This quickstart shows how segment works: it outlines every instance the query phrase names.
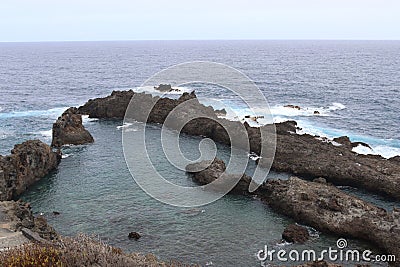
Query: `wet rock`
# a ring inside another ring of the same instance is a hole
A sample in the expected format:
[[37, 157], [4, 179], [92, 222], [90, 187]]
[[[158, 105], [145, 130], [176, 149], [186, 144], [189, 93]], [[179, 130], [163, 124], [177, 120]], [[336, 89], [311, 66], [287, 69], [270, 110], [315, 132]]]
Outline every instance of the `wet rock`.
[[82, 116], [77, 113], [79, 109], [71, 107], [64, 112], [57, 120], [53, 125], [52, 136], [52, 147], [60, 147], [67, 144], [79, 145], [94, 142], [92, 135], [86, 130], [82, 123]]
[[289, 104], [291, 105], [286, 105], [283, 107], [290, 108], [291, 108], [299, 110], [301, 109], [301, 107], [297, 105], [293, 105]]
[[224, 109], [216, 110], [215, 109], [215, 114], [218, 116], [226, 116], [227, 113], [225, 109], [223, 108]]
[[291, 225], [287, 226], [282, 234], [282, 238], [288, 242], [295, 243], [305, 243], [310, 237], [309, 233], [306, 227], [301, 226], [296, 224], [289, 224]]
[[60, 212], [57, 211], [53, 211], [53, 215], [57, 216], [60, 215]]
[[349, 137], [345, 136], [343, 136], [335, 138], [332, 140], [346, 147], [351, 148], [353, 147]]
[[21, 144], [15, 145], [9, 156], [0, 156], [0, 200], [10, 200], [20, 195], [31, 185], [39, 180], [46, 175], [52, 170], [56, 168], [61, 158], [60, 154], [52, 151], [52, 149], [46, 144], [38, 140], [30, 140]]
[[128, 236], [130, 239], [134, 239], [137, 240], [141, 238], [141, 235], [139, 233], [135, 232], [130, 232]]
[[372, 149], [371, 146], [364, 142], [352, 142], [351, 144], [353, 148], [358, 146], [360, 145], [366, 147], [370, 149]]
[[[388, 212], [356, 197], [347, 194], [332, 186], [324, 184], [305, 181], [296, 177], [292, 177], [288, 180], [269, 180], [257, 190], [257, 194], [268, 203], [271, 208], [278, 212], [288, 216], [303, 224], [309, 225], [322, 232], [335, 234], [339, 236], [357, 238], [367, 241], [383, 249], [386, 253], [396, 255], [396, 258], [400, 257], [400, 226], [399, 215], [395, 212]], [[304, 199], [303, 194], [307, 194], [308, 198]]]
[[332, 140], [340, 144], [341, 144], [351, 150], [351, 149], [360, 145], [363, 146], [367, 147], [371, 149], [372, 149], [369, 145], [363, 142], [351, 142], [350, 138], [346, 136], [343, 136], [335, 138]]
[[230, 193], [241, 194], [249, 194], [248, 189], [251, 182], [251, 177], [244, 174], [229, 174], [225, 173], [226, 167], [224, 162], [217, 158], [212, 161], [203, 161], [198, 163], [190, 164], [186, 166], [186, 171], [193, 174], [193, 180], [197, 183], [201, 185], [206, 185], [214, 182], [212, 187], [210, 187], [210, 190], [221, 191], [219, 190], [224, 190], [231, 185], [232, 181], [240, 181], [231, 189]]

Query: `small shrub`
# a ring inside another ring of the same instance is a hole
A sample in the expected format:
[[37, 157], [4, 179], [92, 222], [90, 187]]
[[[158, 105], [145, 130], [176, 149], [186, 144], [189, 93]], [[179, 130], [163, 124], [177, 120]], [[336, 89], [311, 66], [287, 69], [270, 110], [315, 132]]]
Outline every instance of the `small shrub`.
[[116, 248], [108, 245], [97, 238], [82, 234], [80, 234], [75, 237], [62, 237], [56, 242], [45, 244], [28, 244], [8, 250], [0, 252], [0, 258], [1, 266], [8, 267], [50, 267], [67, 266], [76, 267], [87, 266], [134, 267], [186, 267], [191, 266], [174, 261], [168, 263], [160, 262], [154, 255], [150, 254], [144, 256], [136, 253], [128, 254], [124, 253], [120, 248]]
[[61, 252], [58, 248], [54, 246], [48, 245], [43, 246], [35, 244], [28, 244], [10, 250], [4, 251], [0, 253], [0, 258], [1, 266], [8, 267], [17, 267], [21, 266], [28, 267], [32, 267], [63, 266], [61, 256]]

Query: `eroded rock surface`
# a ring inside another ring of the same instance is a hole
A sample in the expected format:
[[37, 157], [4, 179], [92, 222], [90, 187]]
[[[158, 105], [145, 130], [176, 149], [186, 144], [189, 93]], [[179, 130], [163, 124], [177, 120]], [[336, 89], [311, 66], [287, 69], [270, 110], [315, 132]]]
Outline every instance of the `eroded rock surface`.
[[287, 226], [282, 234], [282, 238], [288, 242], [295, 243], [305, 243], [310, 237], [308, 230], [306, 227], [298, 225], [299, 224], [291, 224]]
[[52, 226], [49, 225], [46, 220], [43, 216], [34, 217], [31, 210], [30, 204], [20, 201], [0, 201], [0, 228], [9, 230], [17, 232], [24, 228], [30, 229], [34, 232], [38, 233], [41, 238], [48, 240], [54, 240], [58, 238], [58, 235]]
[[[400, 211], [396, 209], [391, 213], [356, 197], [347, 194], [341, 191], [334, 186], [317, 182], [306, 181], [296, 177], [292, 177], [288, 180], [269, 180], [259, 187], [254, 193], [268, 204], [275, 211], [290, 217], [300, 224], [311, 226], [322, 232], [335, 234], [342, 237], [352, 237], [370, 242], [386, 252], [395, 255], [398, 259], [400, 255]], [[202, 185], [224, 178], [225, 163], [221, 160], [216, 158], [214, 161], [204, 161], [197, 164], [191, 164], [186, 167], [187, 171], [194, 173], [194, 180]], [[293, 225], [286, 229], [283, 236], [287, 241], [303, 243], [308, 239], [308, 231], [304, 227]], [[237, 184], [235, 192], [244, 194], [248, 194], [247, 189], [251, 178], [243, 174], [243, 179]]]
[[52, 170], [56, 168], [61, 158], [60, 154], [52, 151], [52, 149], [46, 144], [38, 140], [31, 140], [23, 143], [15, 145], [13, 150], [11, 151], [11, 155], [5, 156], [0, 156], [0, 200], [10, 200], [18, 196], [26, 190], [31, 185], [39, 180], [46, 175]]
[[[214, 110], [199, 103], [194, 93], [185, 93], [178, 99], [174, 99], [154, 97], [148, 94], [129, 91], [114, 91], [111, 96], [90, 100], [83, 106], [79, 108], [79, 113], [98, 118], [116, 118], [123, 119], [130, 100], [135, 96], [129, 110], [130, 118], [139, 121], [145, 121], [153, 123], [164, 123], [168, 115], [174, 110], [170, 120], [166, 122], [167, 126], [178, 130], [190, 118], [195, 118], [186, 123], [182, 130], [183, 133], [207, 137], [230, 146], [232, 141], [234, 146], [245, 148], [249, 146], [251, 151], [257, 154], [261, 153], [261, 132], [268, 133], [269, 138], [263, 139], [263, 148], [267, 148], [273, 151], [274, 132], [276, 128], [276, 150], [272, 169], [279, 172], [287, 172], [312, 179], [320, 177], [324, 178], [330, 183], [337, 185], [347, 185], [365, 189], [372, 192], [400, 199], [400, 162], [399, 158], [386, 159], [380, 156], [372, 155], [359, 155], [351, 150], [354, 144], [344, 137], [339, 139], [335, 142], [307, 134], [295, 134], [298, 129], [295, 120], [276, 124], [275, 128], [269, 124], [259, 128], [250, 126], [246, 123], [217, 118]], [[260, 166], [267, 165], [264, 158], [259, 161]], [[148, 117], [145, 111], [154, 106]], [[181, 108], [177, 106], [190, 101]]]
[[339, 236], [358, 238], [374, 244], [388, 253], [395, 255], [397, 259], [400, 258], [400, 213], [395, 209], [392, 213], [385, 210], [351, 195], [346, 194], [335, 187], [330, 185], [307, 181], [292, 176], [289, 180], [269, 180], [258, 189], [257, 194], [268, 203], [270, 207], [279, 213], [286, 215], [294, 219], [299, 223], [309, 225], [322, 232], [335, 234]]
[[64, 112], [57, 120], [53, 125], [52, 134], [52, 147], [60, 147], [67, 144], [78, 145], [95, 142], [92, 135], [86, 130], [82, 123], [82, 115], [77, 113], [77, 108], [71, 107]]
[[186, 172], [193, 174], [193, 180], [197, 183], [201, 185], [205, 185], [214, 182], [215, 185], [210, 190], [224, 190], [230, 183], [234, 183], [234, 181], [239, 181], [232, 189], [229, 193], [244, 194], [249, 194], [248, 189], [251, 182], [251, 178], [245, 174], [240, 175], [224, 173], [226, 169], [225, 162], [217, 158], [212, 161], [203, 161], [198, 163], [190, 164], [186, 166]]

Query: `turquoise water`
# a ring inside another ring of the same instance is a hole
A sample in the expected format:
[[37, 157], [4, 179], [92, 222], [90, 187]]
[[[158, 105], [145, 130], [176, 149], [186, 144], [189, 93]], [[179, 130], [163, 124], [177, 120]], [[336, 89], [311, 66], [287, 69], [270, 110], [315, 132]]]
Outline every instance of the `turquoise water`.
[[[72, 146], [64, 149], [65, 156], [57, 170], [29, 189], [21, 198], [31, 203], [36, 213], [44, 213], [52, 225], [63, 235], [73, 235], [81, 232], [94, 234], [111, 244], [122, 248], [127, 251], [147, 253], [151, 252], [163, 259], [174, 259], [203, 265], [224, 266], [231, 264], [235, 266], [260, 266], [255, 254], [266, 245], [279, 248], [280, 238], [285, 226], [293, 221], [272, 211], [260, 201], [251, 197], [229, 195], [211, 204], [198, 208], [179, 208], [166, 205], [151, 198], [138, 187], [130, 175], [123, 157], [121, 142], [121, 130], [117, 129], [121, 121], [89, 121], [86, 126], [95, 138], [95, 143], [87, 146]], [[160, 147], [152, 145], [147, 147], [155, 165], [171, 182], [189, 186], [195, 185], [186, 173], [170, 167], [168, 161], [159, 154]], [[304, 248], [323, 249], [336, 244], [336, 238], [322, 233], [319, 237], [303, 245], [285, 245], [287, 249]], [[182, 151], [187, 155], [195, 156], [200, 139], [188, 136], [182, 136]], [[146, 131], [149, 138], [160, 136], [160, 127], [152, 125], [147, 127]], [[218, 145], [218, 156], [227, 160], [230, 152], [226, 147]], [[130, 231], [136, 231], [143, 235], [139, 241], [129, 240], [127, 236]], [[350, 245], [357, 248], [369, 248], [367, 244], [349, 240]], [[289, 175], [272, 173], [268, 177], [286, 179]], [[254, 162], [250, 160], [247, 172], [251, 174], [254, 169]], [[62, 215], [54, 216], [52, 211], [59, 211]], [[386, 205], [390, 202], [382, 202]]]

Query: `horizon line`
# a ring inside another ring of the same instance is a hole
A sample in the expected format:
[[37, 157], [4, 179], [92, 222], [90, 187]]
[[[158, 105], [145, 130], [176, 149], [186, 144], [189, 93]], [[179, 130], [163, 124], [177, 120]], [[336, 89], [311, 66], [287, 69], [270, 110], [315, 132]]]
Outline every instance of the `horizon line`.
[[89, 40], [35, 40], [31, 41], [27, 40], [21, 41], [0, 41], [0, 43], [46, 43], [77, 42], [132, 42], [139, 41], [137, 42], [144, 41], [400, 41], [400, 39], [359, 39], [337, 38], [338, 39], [330, 38], [308, 38], [298, 39], [294, 38], [270, 39], [239, 39], [234, 38], [230, 39], [115, 39], [109, 40], [105, 39]]

